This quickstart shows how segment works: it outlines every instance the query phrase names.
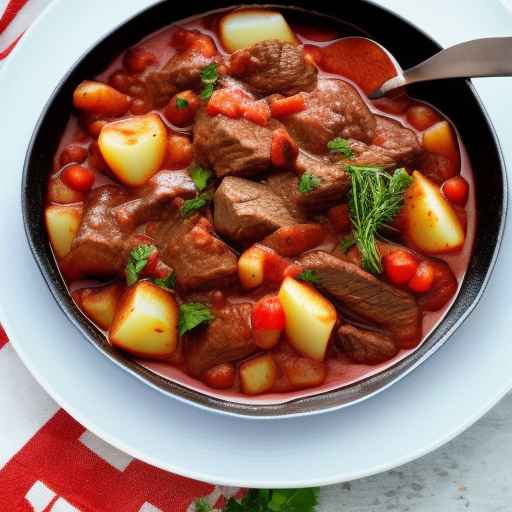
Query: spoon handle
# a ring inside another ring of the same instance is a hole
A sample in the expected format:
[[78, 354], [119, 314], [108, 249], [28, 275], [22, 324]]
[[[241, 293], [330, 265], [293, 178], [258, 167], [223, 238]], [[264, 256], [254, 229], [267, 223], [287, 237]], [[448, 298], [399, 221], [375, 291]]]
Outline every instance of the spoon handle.
[[441, 51], [425, 61], [405, 71], [403, 75], [392, 78], [383, 84], [378, 91], [379, 95], [384, 94], [394, 88], [418, 82], [448, 78], [461, 78], [499, 76], [512, 76], [512, 37], [491, 37], [467, 41], [448, 48]]

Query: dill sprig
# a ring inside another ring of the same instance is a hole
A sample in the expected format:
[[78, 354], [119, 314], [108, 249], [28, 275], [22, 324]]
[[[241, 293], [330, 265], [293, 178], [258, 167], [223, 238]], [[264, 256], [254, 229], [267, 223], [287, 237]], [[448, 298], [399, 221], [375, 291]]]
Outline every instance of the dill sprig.
[[381, 258], [375, 239], [377, 232], [384, 223], [389, 223], [399, 211], [403, 204], [403, 194], [413, 181], [404, 168], [396, 169], [393, 174], [386, 173], [382, 168], [355, 166], [347, 166], [347, 170], [351, 175], [352, 187], [349, 202], [350, 214], [353, 226], [353, 234], [361, 255], [363, 268], [368, 271], [377, 274], [382, 272]]

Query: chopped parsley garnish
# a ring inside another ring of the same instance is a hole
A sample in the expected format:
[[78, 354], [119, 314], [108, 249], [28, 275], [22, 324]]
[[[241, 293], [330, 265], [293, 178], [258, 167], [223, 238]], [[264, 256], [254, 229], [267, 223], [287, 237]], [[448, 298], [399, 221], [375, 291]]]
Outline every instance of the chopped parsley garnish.
[[207, 188], [208, 183], [212, 176], [212, 171], [206, 169], [199, 166], [194, 166], [190, 171], [190, 175], [198, 191], [201, 192]]
[[126, 281], [129, 287], [138, 281], [140, 274], [145, 267], [151, 254], [156, 250], [155, 246], [147, 244], [140, 245], [131, 251], [128, 263], [125, 269]]
[[180, 210], [181, 215], [184, 219], [192, 215], [197, 211], [204, 207], [211, 201], [212, 197], [211, 193], [204, 192], [194, 198], [185, 200]]
[[347, 253], [349, 249], [355, 245], [356, 241], [353, 235], [349, 235], [345, 237], [340, 241], [340, 249], [341, 249], [343, 253]]
[[320, 278], [314, 270], [304, 270], [302, 273], [297, 276], [297, 279], [302, 280], [302, 281], [314, 284], [318, 284], [320, 282]]
[[[307, 488], [305, 489], [277, 489], [273, 490], [265, 489], [252, 489], [239, 501], [234, 498], [230, 498], [219, 512], [315, 512], [318, 502], [319, 488]], [[195, 512], [213, 512], [214, 509], [203, 499], [195, 501]]]
[[330, 151], [334, 153], [339, 153], [346, 157], [351, 158], [354, 156], [353, 151], [350, 146], [349, 142], [345, 139], [337, 137], [328, 142], [327, 146]]
[[381, 258], [375, 239], [377, 233], [383, 224], [390, 222], [403, 206], [403, 196], [406, 189], [410, 186], [412, 179], [403, 168], [396, 169], [393, 174], [387, 173], [381, 168], [353, 166], [348, 165], [347, 170], [351, 176], [352, 186], [350, 194], [349, 207], [352, 223], [354, 227], [353, 234], [361, 255], [363, 269], [376, 274], [382, 273], [382, 265]]
[[319, 186], [321, 181], [319, 177], [310, 174], [306, 172], [301, 175], [298, 185], [299, 192], [303, 193], [307, 193], [315, 190]]
[[178, 96], [176, 98], [176, 106], [179, 110], [187, 108], [189, 104], [187, 100]]
[[204, 68], [203, 68], [200, 75], [203, 88], [199, 97], [206, 102], [212, 96], [218, 77], [217, 67], [216, 63], [213, 62]]
[[182, 335], [203, 323], [208, 322], [214, 319], [214, 316], [208, 307], [200, 303], [187, 303], [185, 304], [181, 304], [179, 308], [179, 334]]
[[165, 289], [174, 289], [176, 285], [176, 275], [174, 271], [171, 271], [166, 277], [162, 278], [158, 278], [154, 279], [154, 283], [159, 286]]

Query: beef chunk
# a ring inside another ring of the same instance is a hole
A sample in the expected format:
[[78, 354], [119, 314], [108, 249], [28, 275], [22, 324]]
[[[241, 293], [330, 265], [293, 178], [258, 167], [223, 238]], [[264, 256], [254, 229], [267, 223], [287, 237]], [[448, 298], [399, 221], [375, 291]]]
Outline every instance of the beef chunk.
[[237, 258], [228, 246], [214, 235], [212, 226], [206, 218], [198, 214], [182, 220], [178, 212], [165, 221], [153, 226], [148, 230], [148, 234], [155, 240], [160, 252], [161, 260], [175, 270], [178, 285], [186, 290], [209, 289], [228, 286], [236, 281], [237, 275]]
[[237, 360], [248, 356], [257, 350], [257, 346], [253, 343], [250, 321], [252, 306], [248, 303], [229, 304], [222, 308], [212, 310], [215, 319], [206, 326], [199, 327], [191, 331], [184, 336], [185, 346], [185, 358], [187, 366], [192, 375], [197, 377], [210, 368], [219, 364]]
[[338, 203], [344, 199], [351, 183], [350, 176], [345, 170], [343, 165], [312, 157], [304, 154], [300, 154], [297, 163], [297, 168], [300, 173], [307, 173], [316, 177], [320, 180], [318, 187], [311, 191], [304, 193], [300, 193], [297, 189], [293, 191], [294, 197], [299, 207], [309, 212], [315, 212], [324, 210]]
[[395, 168], [403, 165], [408, 166], [420, 154], [421, 148], [416, 134], [411, 130], [402, 126], [399, 122], [392, 119], [381, 116], [376, 116], [376, 131], [371, 146], [359, 141], [351, 141], [351, 147], [355, 154], [352, 164], [357, 165], [379, 166], [386, 168]]
[[70, 252], [63, 261], [63, 267], [66, 273], [75, 276], [92, 276], [107, 277], [121, 273], [126, 263], [127, 256], [132, 247], [127, 240], [127, 236], [119, 227], [112, 214], [112, 208], [126, 201], [127, 195], [123, 190], [115, 186], [108, 185], [99, 187], [91, 192], [85, 205], [80, 228], [74, 241]]
[[338, 331], [340, 346], [350, 359], [357, 363], [369, 365], [374, 365], [379, 364], [394, 357], [398, 353], [398, 349], [392, 337], [382, 333], [361, 329], [348, 324], [340, 327]]
[[215, 58], [207, 57], [196, 51], [189, 50], [176, 53], [160, 70], [149, 73], [145, 80], [153, 101], [153, 106], [159, 108], [165, 105], [175, 93], [187, 89], [197, 89], [201, 87], [201, 79], [200, 74], [203, 68], [215, 61]]
[[454, 166], [453, 162], [445, 156], [425, 151], [422, 151], [416, 160], [415, 165], [424, 175], [436, 183], [440, 185], [446, 180], [456, 175], [458, 171], [458, 166]]
[[263, 96], [279, 93], [285, 95], [292, 95], [301, 91], [310, 91], [315, 88], [317, 80], [317, 69], [311, 62], [305, 59], [305, 55], [302, 48], [292, 44], [276, 40], [268, 40], [258, 43], [249, 48], [240, 50], [231, 56], [231, 73], [245, 82], [254, 93]]
[[125, 231], [133, 230], [138, 225], [151, 221], [159, 220], [166, 212], [170, 206], [173, 199], [177, 197], [190, 198], [196, 194], [196, 188], [188, 173], [181, 171], [173, 171], [165, 170], [157, 173], [144, 185], [133, 190], [134, 199], [114, 207], [112, 213], [118, 225]]
[[229, 175], [250, 176], [264, 171], [270, 167], [270, 160], [273, 122], [267, 127], [260, 126], [245, 119], [232, 119], [222, 115], [210, 116], [202, 109], [197, 115], [193, 130], [193, 136], [194, 153], [197, 163], [206, 167], [212, 168], [219, 177]]
[[235, 177], [225, 177], [216, 192], [214, 198], [214, 224], [219, 233], [239, 243], [256, 242], [281, 227], [296, 224], [297, 222], [286, 208], [280, 197], [273, 193], [267, 185]]
[[313, 92], [305, 95], [306, 109], [302, 111], [281, 119], [292, 136], [304, 149], [319, 154], [327, 152], [327, 143], [336, 137], [359, 140], [369, 144], [373, 138], [376, 124], [375, 119], [358, 93], [351, 85], [344, 81], [331, 79], [321, 79]]
[[298, 222], [303, 223], [307, 223], [307, 215], [298, 205], [296, 201], [296, 196], [298, 189], [298, 175], [292, 172], [281, 172], [270, 175], [266, 178], [265, 183], [274, 193], [280, 197], [287, 209]]
[[407, 343], [417, 341], [421, 335], [420, 322], [420, 311], [413, 296], [384, 282], [353, 264], [339, 259], [322, 251], [315, 251], [304, 255], [300, 260], [305, 270], [314, 270], [318, 275], [322, 288], [353, 312], [387, 329], [406, 347]]

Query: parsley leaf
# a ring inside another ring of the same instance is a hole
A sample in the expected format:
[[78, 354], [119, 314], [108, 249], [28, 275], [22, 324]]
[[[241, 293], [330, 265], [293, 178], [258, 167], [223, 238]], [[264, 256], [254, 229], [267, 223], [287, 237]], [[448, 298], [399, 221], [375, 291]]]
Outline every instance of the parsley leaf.
[[354, 155], [353, 151], [350, 146], [349, 142], [345, 139], [337, 137], [328, 142], [327, 146], [330, 151], [334, 153], [339, 153], [345, 156], [345, 157], [352, 158]]
[[141, 272], [145, 267], [151, 254], [156, 250], [155, 246], [147, 244], [143, 244], [138, 246], [131, 251], [128, 263], [125, 269], [125, 273], [127, 285], [130, 286], [137, 282]]
[[194, 166], [190, 171], [190, 175], [198, 191], [201, 192], [208, 186], [208, 182], [212, 176], [212, 171], [206, 169], [199, 166]]
[[298, 185], [299, 192], [303, 193], [307, 193], [315, 190], [319, 186], [321, 181], [319, 177], [310, 174], [306, 172], [301, 175]]
[[194, 511], [197, 512], [213, 512], [213, 510], [211, 506], [204, 498], [199, 498], [201, 499], [196, 500], [194, 504], [195, 506]]
[[162, 278], [158, 278], [154, 279], [154, 283], [159, 286], [166, 289], [174, 289], [176, 285], [176, 275], [174, 271], [171, 271], [166, 277]]
[[320, 278], [314, 270], [304, 270], [302, 273], [297, 276], [297, 279], [314, 284], [318, 284], [320, 282]]
[[390, 222], [402, 207], [404, 191], [410, 186], [412, 179], [403, 168], [397, 169], [391, 175], [381, 168], [353, 166], [348, 165], [347, 170], [351, 176], [352, 187], [350, 194], [349, 207], [352, 223], [354, 227], [353, 234], [362, 257], [362, 265], [365, 270], [377, 274], [382, 273], [382, 266], [381, 257], [376, 243], [375, 236], [383, 224]]
[[181, 207], [180, 212], [183, 218], [187, 218], [197, 211], [205, 206], [210, 202], [212, 198], [211, 194], [205, 192], [193, 198], [185, 201]]
[[205, 101], [209, 99], [213, 93], [218, 77], [217, 66], [215, 62], [213, 62], [202, 69], [200, 76], [203, 87], [200, 98]]
[[347, 253], [350, 248], [356, 244], [356, 241], [353, 235], [349, 235], [345, 237], [340, 241], [340, 249], [344, 252], [342, 253]]
[[200, 303], [186, 303], [179, 306], [179, 334], [182, 335], [203, 323], [208, 322], [214, 319], [214, 316], [211, 312], [208, 307]]
[[[305, 489], [281, 489], [277, 490], [261, 489], [257, 490], [253, 489], [248, 491], [241, 501], [231, 498], [227, 501], [221, 512], [314, 512], [318, 503], [319, 488]], [[210, 512], [212, 508], [198, 508], [198, 504], [205, 500], [198, 500], [196, 503], [196, 512]]]
[[176, 106], [178, 110], [179, 110], [187, 108], [189, 104], [187, 100], [178, 96], [176, 96]]

